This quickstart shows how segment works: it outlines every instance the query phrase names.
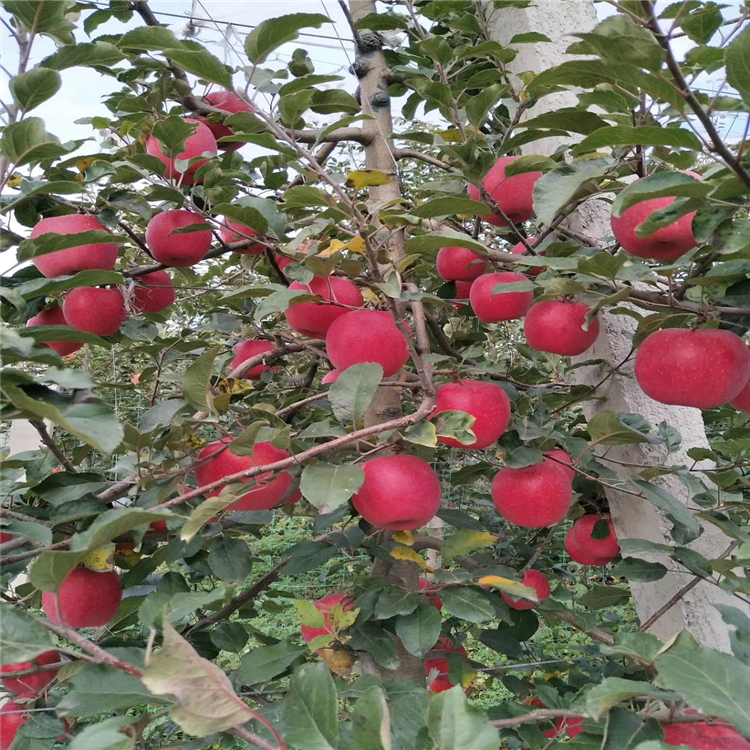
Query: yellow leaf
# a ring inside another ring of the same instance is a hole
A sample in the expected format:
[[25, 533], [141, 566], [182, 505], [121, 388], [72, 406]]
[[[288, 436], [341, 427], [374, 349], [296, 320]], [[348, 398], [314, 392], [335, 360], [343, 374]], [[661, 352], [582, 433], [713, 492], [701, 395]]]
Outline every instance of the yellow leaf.
[[114, 567], [114, 562], [115, 544], [112, 543], [89, 552], [83, 560], [83, 563], [90, 569], [96, 571], [111, 571]]
[[403, 531], [398, 531], [393, 534], [393, 540], [400, 543], [410, 547], [414, 545], [414, 540], [412, 532], [408, 530]]
[[361, 291], [362, 295], [366, 302], [375, 303], [379, 303], [380, 299], [377, 294], [368, 288], [362, 288]]
[[325, 663], [334, 673], [345, 677], [350, 675], [355, 661], [353, 654], [339, 648], [321, 648], [318, 652]]
[[115, 551], [114, 558], [114, 562], [117, 567], [129, 570], [133, 568], [141, 560], [142, 555], [133, 549], [125, 548], [127, 549], [119, 548]]
[[328, 258], [340, 252], [347, 247], [346, 243], [345, 243], [338, 239], [332, 239], [329, 245], [325, 249], [318, 253], [317, 252], [317, 257]]
[[398, 545], [391, 550], [391, 556], [396, 559], [401, 560], [406, 560], [414, 562], [423, 570], [429, 573], [433, 573], [434, 569], [431, 568], [418, 552], [408, 547], [402, 545]]
[[14, 188], [18, 187], [22, 183], [23, 179], [22, 175], [14, 172], [10, 177], [7, 182], [8, 187]]
[[455, 129], [451, 129], [443, 131], [439, 133], [442, 138], [445, 142], [452, 143], [461, 143], [463, 139], [459, 131]]
[[355, 237], [347, 243], [347, 247], [351, 253], [357, 254], [364, 255], [366, 250], [365, 240], [361, 237]]
[[466, 667], [463, 668], [461, 679], [462, 685], [465, 689], [468, 688], [477, 677], [478, 673]]
[[450, 560], [458, 556], [467, 555], [481, 548], [494, 545], [497, 540], [496, 536], [488, 532], [479, 532], [463, 530], [455, 533], [445, 540], [441, 553], [446, 560]]
[[365, 188], [384, 185], [388, 184], [394, 177], [378, 170], [358, 170], [348, 174], [346, 181], [347, 187], [357, 190], [361, 190]]
[[529, 600], [533, 602], [538, 602], [539, 600], [535, 589], [525, 586], [518, 582], [503, 577], [490, 575], [482, 577], [478, 581], [479, 585], [489, 586], [496, 588], [516, 598], [521, 598]]
[[76, 162], [76, 166], [78, 170], [82, 173], [97, 160], [96, 157], [87, 157]]

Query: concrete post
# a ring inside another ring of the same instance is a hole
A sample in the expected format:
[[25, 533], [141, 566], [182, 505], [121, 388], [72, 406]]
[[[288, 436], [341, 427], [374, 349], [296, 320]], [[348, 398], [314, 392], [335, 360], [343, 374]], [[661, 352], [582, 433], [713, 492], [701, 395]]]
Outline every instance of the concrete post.
[[[584, 402], [583, 409], [590, 420], [600, 409], [640, 414], [654, 426], [663, 420], [678, 429], [682, 436], [682, 449], [669, 455], [664, 447], [636, 445], [608, 447], [606, 456], [614, 461], [608, 465], [624, 480], [636, 475], [642, 466], [693, 465], [686, 451], [692, 447], [709, 447], [700, 410], [662, 405], [648, 398], [632, 378], [632, 361], [620, 374], [608, 379], [597, 395], [606, 400]], [[494, 9], [492, 2], [482, 5], [493, 39], [506, 46], [516, 34], [534, 31], [545, 34], [552, 43], [518, 44], [518, 57], [509, 66], [514, 75], [529, 71], [538, 73], [571, 58], [564, 51], [575, 39], [571, 34], [590, 30], [598, 23], [593, 0], [546, 0], [524, 9]], [[648, 630], [665, 640], [686, 628], [703, 646], [730, 651], [728, 630], [713, 604], [724, 603], [743, 609], [750, 615], [750, 609], [712, 584], [701, 581], [658, 618]], [[608, 489], [607, 496], [618, 536], [622, 538], [639, 538], [670, 545], [669, 524], [649, 501], [624, 493]], [[601, 335], [592, 349], [579, 359], [601, 359], [605, 364], [578, 369], [573, 373], [580, 383], [594, 385], [625, 359], [631, 349], [635, 323], [631, 318], [604, 313], [601, 317]], [[669, 573], [659, 582], [630, 584], [640, 622], [646, 622], [695, 577], [683, 569]], [[589, 201], [572, 219], [571, 227], [596, 240], [611, 234], [608, 209], [603, 202]], [[707, 524], [703, 535], [691, 546], [710, 559], [720, 556], [732, 542], [718, 528]], [[561, 92], [545, 97], [525, 114], [527, 118], [577, 104], [575, 93]], [[679, 478], [670, 476], [657, 483], [688, 506], [690, 494]], [[549, 154], [564, 143], [566, 139], [549, 138], [526, 146], [525, 152]]]

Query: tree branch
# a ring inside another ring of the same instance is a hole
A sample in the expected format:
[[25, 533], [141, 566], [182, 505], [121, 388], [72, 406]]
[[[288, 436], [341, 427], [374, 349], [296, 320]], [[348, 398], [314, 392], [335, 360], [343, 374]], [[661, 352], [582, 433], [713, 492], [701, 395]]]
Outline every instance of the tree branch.
[[287, 563], [286, 559], [283, 562], [279, 563], [254, 584], [247, 590], [235, 597], [226, 605], [222, 608], [214, 613], [201, 619], [190, 629], [190, 633], [204, 628], [214, 623], [219, 622], [227, 618], [246, 603], [257, 597], [263, 591], [276, 581], [280, 576], [280, 572]]
[[63, 467], [70, 473], [77, 473], [77, 469], [65, 455], [61, 448], [53, 440], [45, 424], [42, 420], [29, 420], [30, 424], [37, 430], [43, 443], [47, 446]]
[[651, 0], [641, 0], [641, 4], [647, 16], [647, 25], [665, 51], [667, 66], [679, 88], [681, 95], [688, 106], [697, 117], [714, 146], [715, 150], [746, 187], [750, 189], [750, 174], [727, 146], [715, 126], [712, 120], [692, 91], [674, 55], [670, 45], [668, 36], [661, 31], [655, 12], [655, 3]]

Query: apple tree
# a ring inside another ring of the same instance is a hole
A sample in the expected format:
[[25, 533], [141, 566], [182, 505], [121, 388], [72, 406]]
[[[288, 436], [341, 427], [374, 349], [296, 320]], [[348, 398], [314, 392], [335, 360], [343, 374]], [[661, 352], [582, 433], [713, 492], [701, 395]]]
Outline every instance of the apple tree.
[[[750, 583], [750, 503], [747, 492], [750, 351], [743, 340], [750, 320], [749, 227], [750, 30], [724, 6], [705, 1], [610, 0], [608, 17], [571, 39], [571, 59], [531, 76], [511, 68], [520, 50], [551, 41], [534, 29], [501, 45], [492, 28], [529, 0], [342, 2], [355, 53], [356, 92], [315, 71], [299, 32], [331, 28], [328, 16], [315, 12], [284, 15], [259, 23], [245, 38], [243, 65], [229, 67], [197, 40], [175, 34], [145, 1], [3, 0], [3, 23], [18, 52], [0, 137], [2, 248], [18, 262], [2, 279], [2, 417], [37, 431], [40, 448], [6, 456], [1, 470], [2, 684], [10, 699], [0, 709], [2, 750], [135, 750], [251, 747], [263, 750], [493, 750], [500, 748], [750, 748]], [[111, 82], [106, 116], [88, 117], [95, 149], [61, 139], [33, 110], [59, 93], [70, 68], [87, 67]], [[610, 408], [606, 385], [627, 380], [656, 403], [701, 410], [711, 445], [683, 445], [679, 409], [658, 423]], [[627, 519], [607, 503], [612, 490], [656, 508], [665, 543], [629, 536]], [[616, 319], [628, 321], [628, 354], [592, 386], [580, 374], [601, 364], [591, 349]], [[710, 642], [694, 616], [678, 629], [668, 625], [676, 606], [718, 597], [727, 643]], [[668, 578], [677, 592], [636, 622], [630, 598]], [[594, 205], [608, 213], [608, 233], [590, 237], [574, 220]], [[560, 91], [575, 92], [576, 106], [536, 114], [535, 105]], [[561, 659], [547, 659], [549, 633], [575, 644]], [[734, 112], [742, 127], [722, 136], [714, 118]], [[287, 67], [270, 59], [294, 39], [299, 45]], [[622, 461], [621, 446], [644, 446], [642, 463]], [[271, 628], [266, 613], [276, 613], [295, 628]], [[700, 86], [717, 78], [727, 82], [711, 97]], [[39, 40], [54, 40], [56, 52], [37, 55]], [[314, 596], [297, 596], [299, 581], [313, 582]], [[559, 145], [550, 155], [538, 143], [552, 137]], [[695, 548], [712, 533], [720, 546]]]

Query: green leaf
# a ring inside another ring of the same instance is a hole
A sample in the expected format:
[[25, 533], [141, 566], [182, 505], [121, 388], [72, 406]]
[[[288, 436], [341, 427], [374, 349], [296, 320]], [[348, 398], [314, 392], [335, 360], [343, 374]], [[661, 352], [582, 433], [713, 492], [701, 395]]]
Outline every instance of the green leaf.
[[362, 419], [373, 398], [378, 387], [383, 377], [383, 367], [377, 363], [360, 363], [352, 366], [340, 373], [337, 379], [330, 387], [328, 398], [332, 405], [335, 416], [341, 423], [355, 423]]
[[32, 659], [42, 653], [51, 649], [52, 645], [50, 634], [40, 623], [17, 606], [4, 602], [0, 602], [0, 664], [14, 664]]
[[711, 189], [709, 185], [681, 172], [660, 172], [635, 181], [619, 194], [613, 203], [612, 208], [613, 216], [619, 217], [626, 209], [643, 201], [661, 197], [692, 197], [699, 198], [708, 194]]
[[104, 348], [111, 348], [111, 344], [98, 335], [67, 326], [32, 326], [19, 331], [19, 336], [27, 338], [32, 338], [35, 343], [39, 343], [51, 341], [68, 341], [84, 343], [100, 346]]
[[471, 236], [460, 232], [448, 230], [410, 237], [405, 243], [405, 251], [408, 253], [421, 253], [439, 249], [443, 247], [450, 247], [455, 246], [467, 248], [473, 250], [486, 258], [490, 250], [483, 243], [478, 240], [474, 240]]
[[504, 95], [507, 95], [509, 88], [506, 84], [501, 84], [495, 83], [484, 88], [475, 95], [470, 98], [466, 105], [466, 114], [469, 121], [475, 128], [479, 129], [485, 121], [490, 110], [495, 107]]
[[53, 54], [41, 61], [40, 65], [57, 71], [79, 66], [93, 67], [98, 66], [108, 67], [122, 61], [125, 56], [115, 45], [104, 42], [86, 43], [67, 45], [60, 48]]
[[[656, 71], [661, 68], [665, 55], [663, 48], [652, 33], [624, 15], [614, 15], [599, 23], [592, 32], [574, 34], [586, 43], [586, 47], [592, 49], [603, 58], [614, 63], [629, 65]], [[577, 52], [585, 51], [577, 48], [583, 45], [575, 45]]]
[[391, 717], [388, 702], [382, 688], [374, 684], [362, 692], [356, 702], [352, 713], [353, 735], [356, 739], [357, 750], [392, 750], [391, 731]]
[[329, 511], [347, 502], [351, 496], [359, 490], [364, 482], [365, 475], [363, 470], [360, 466], [331, 464], [323, 461], [319, 461], [304, 467], [301, 477], [300, 488], [304, 497], [318, 509], [326, 507]]
[[585, 607], [592, 609], [601, 609], [619, 605], [625, 603], [630, 599], [630, 595], [628, 591], [612, 586], [593, 585], [586, 594], [579, 599], [579, 603]]
[[135, 29], [124, 34], [119, 41], [119, 46], [123, 48], [150, 51], [159, 51], [167, 49], [171, 49], [186, 46], [180, 41], [179, 41], [172, 31], [163, 26], [144, 26]]
[[231, 492], [223, 492], [222, 495], [206, 500], [195, 508], [188, 517], [181, 530], [180, 538], [184, 541], [189, 541], [193, 539], [204, 525], [212, 518], [237, 499]]
[[174, 422], [176, 415], [188, 405], [183, 399], [168, 399], [158, 403], [142, 414], [138, 423], [138, 431], [145, 435], [150, 433], [157, 429], [163, 428], [170, 425]]
[[171, 593], [157, 590], [157, 592], [149, 595], [142, 601], [138, 610], [139, 619], [143, 625], [151, 627], [159, 627], [165, 622], [176, 624], [185, 622], [188, 618], [192, 618], [196, 611], [225, 602], [227, 597], [226, 590], [222, 585], [207, 591], [194, 591]]
[[412, 443], [429, 447], [435, 447], [437, 443], [437, 435], [436, 428], [433, 422], [429, 421], [422, 421], [406, 429], [402, 434], [404, 439]]
[[667, 573], [668, 569], [660, 563], [651, 562], [632, 557], [627, 557], [617, 564], [612, 571], [613, 577], [624, 577], [630, 581], [641, 582], [651, 582], [662, 579]]
[[666, 146], [690, 149], [698, 151], [702, 148], [701, 142], [691, 131], [678, 127], [665, 127], [643, 126], [638, 127], [624, 126], [613, 126], [602, 128], [594, 132], [574, 147], [573, 152], [579, 154], [607, 147], [630, 146]]
[[551, 224], [558, 212], [570, 202], [587, 182], [598, 181], [613, 164], [613, 160], [608, 157], [580, 161], [569, 165], [563, 164], [541, 176], [534, 185], [533, 196], [535, 211], [539, 220], [546, 224]]
[[746, 105], [750, 106], [750, 28], [746, 28], [726, 47], [725, 57], [727, 82], [738, 91]]
[[719, 717], [726, 720], [744, 736], [750, 736], [750, 702], [746, 699], [750, 692], [750, 666], [744, 664], [731, 655], [707, 648], [699, 647], [692, 639], [678, 638], [672, 647], [655, 660], [658, 673], [658, 684], [679, 693], [690, 705], [706, 715]]
[[593, 112], [573, 108], [575, 109], [564, 109], [547, 112], [530, 119], [523, 121], [522, 126], [527, 129], [540, 128], [562, 129], [571, 132], [587, 135], [607, 125], [606, 121]]
[[68, 551], [46, 551], [36, 558], [30, 570], [30, 579], [35, 586], [43, 591], [56, 591], [68, 573], [92, 551], [108, 544], [119, 536], [140, 526], [145, 526], [158, 519], [170, 520], [175, 515], [167, 511], [158, 512], [145, 510], [138, 508], [117, 508], [102, 512], [86, 530], [75, 534], [71, 537]]
[[614, 636], [615, 642], [615, 646], [610, 646], [600, 645], [600, 649], [604, 655], [624, 655], [630, 657], [637, 657], [648, 662], [653, 662], [663, 647], [663, 643], [655, 635], [647, 633], [630, 632], [632, 633], [621, 633]]
[[57, 707], [61, 713], [74, 715], [80, 718], [86, 718], [121, 709], [125, 709], [153, 702], [161, 703], [152, 696], [138, 678], [107, 665], [85, 664], [72, 678], [69, 692], [62, 699]]
[[[64, 291], [81, 286], [118, 285], [124, 283], [124, 277], [119, 272], [98, 270], [85, 270], [70, 276], [64, 276], [50, 279], [44, 278], [33, 279], [20, 285], [17, 289], [22, 296], [27, 300], [42, 296], [47, 296], [59, 291]], [[108, 345], [104, 339], [100, 339], [104, 344]], [[56, 236], [50, 234], [45, 236]]]
[[330, 672], [324, 663], [304, 665], [295, 671], [290, 681], [289, 693], [284, 712], [283, 732], [284, 738], [290, 745], [306, 750], [336, 750], [339, 738], [337, 692]]
[[659, 439], [652, 438], [647, 434], [631, 427], [622, 419], [631, 415], [618, 414], [605, 410], [597, 413], [589, 422], [588, 427], [591, 438], [599, 444], [612, 445], [622, 445], [644, 443], [663, 442]]
[[296, 13], [266, 20], [259, 24], [248, 36], [245, 43], [245, 51], [251, 62], [256, 65], [265, 61], [270, 53], [282, 45], [297, 38], [300, 30], [304, 28], [320, 28], [323, 23], [331, 23], [329, 18], [321, 14]]
[[43, 160], [54, 158], [68, 152], [68, 148], [60, 144], [59, 139], [46, 131], [43, 120], [35, 117], [30, 117], [9, 125], [4, 129], [0, 143], [0, 150], [14, 167], [37, 164]]
[[171, 710], [170, 717], [187, 733], [200, 738], [244, 724], [256, 715], [235, 693], [225, 673], [209, 660], [199, 656], [191, 644], [179, 635], [172, 625], [165, 621], [163, 625], [163, 647], [153, 655], [143, 672], [142, 681], [155, 695], [171, 695], [178, 704]]
[[69, 44], [75, 42], [72, 33], [75, 27], [68, 19], [68, 14], [72, 11], [75, 4], [70, 0], [62, 0], [58, 2], [50, 2], [50, 0], [4, 0], [3, 5], [5, 10], [15, 16], [27, 31], [49, 36], [63, 44]]
[[210, 382], [213, 375], [215, 360], [222, 348], [220, 345], [207, 350], [202, 354], [186, 369], [183, 379], [183, 396], [190, 405], [197, 409], [205, 411], [209, 411], [209, 392]]
[[443, 590], [440, 595], [445, 611], [463, 620], [479, 624], [495, 619], [495, 610], [485, 595], [474, 589], [467, 587], [451, 587]]
[[[158, 120], [152, 129], [152, 134], [164, 148], [164, 152], [167, 156], [174, 157], [183, 152], [185, 148], [185, 142], [195, 131], [197, 127], [196, 123], [188, 123], [181, 117], [174, 115]], [[196, 216], [196, 223], [199, 221]]]
[[222, 650], [232, 653], [238, 654], [242, 652], [247, 643], [249, 636], [247, 631], [241, 623], [237, 622], [221, 622], [211, 633], [211, 639], [212, 643]]
[[481, 710], [470, 705], [461, 686], [457, 685], [434, 696], [429, 704], [428, 715], [428, 724], [430, 735], [440, 750], [497, 750], [499, 741], [498, 733]]
[[211, 570], [220, 580], [232, 582], [243, 582], [249, 574], [252, 568], [252, 554], [246, 543], [242, 540], [230, 537], [222, 536], [212, 544], [208, 557], [208, 563]]
[[743, 612], [735, 607], [721, 604], [713, 605], [719, 610], [725, 623], [731, 627], [730, 634], [730, 641], [734, 655], [750, 667], [750, 618]]
[[366, 622], [354, 632], [349, 644], [353, 649], [365, 651], [370, 654], [379, 665], [386, 669], [397, 669], [400, 663], [399, 657], [392, 636], [382, 628], [371, 622]]
[[86, 727], [75, 735], [69, 746], [69, 750], [133, 750], [135, 746], [135, 741], [133, 737], [121, 730], [137, 721], [137, 717], [117, 716]]
[[167, 59], [178, 67], [207, 81], [218, 84], [228, 89], [232, 89], [232, 77], [228, 67], [212, 54], [204, 49], [169, 48], [164, 50], [164, 54]]
[[25, 382], [16, 377], [16, 372], [5, 369], [3, 373], [2, 389], [8, 399], [20, 412], [17, 418], [37, 418], [48, 419], [58, 426], [95, 448], [107, 454], [113, 453], [122, 441], [125, 431], [108, 405], [88, 391], [74, 391], [68, 395], [42, 385]]
[[269, 420], [260, 419], [253, 422], [236, 438], [229, 444], [229, 452], [238, 456], [252, 456], [254, 452], [254, 447], [259, 433], [261, 429], [269, 424]]
[[352, 95], [345, 91], [340, 89], [328, 89], [326, 90], [316, 90], [313, 94], [310, 109], [314, 112], [324, 115], [328, 115], [340, 112], [348, 114], [354, 114], [360, 111], [360, 104]]
[[454, 411], [450, 410], [438, 413], [433, 419], [438, 437], [448, 437], [456, 440], [464, 445], [468, 445], [476, 441], [476, 435], [471, 429], [477, 418], [467, 412]]
[[419, 602], [418, 595], [397, 586], [388, 585], [379, 593], [374, 610], [374, 615], [376, 619], [387, 619], [399, 615], [408, 615], [417, 609]]
[[412, 211], [411, 215], [423, 218], [430, 218], [443, 217], [464, 214], [486, 216], [490, 215], [491, 210], [486, 204], [460, 196], [447, 196], [433, 199], [422, 204]]
[[15, 102], [22, 111], [27, 112], [33, 109], [56, 94], [62, 83], [60, 75], [54, 70], [43, 67], [36, 67], [11, 79], [10, 88]]
[[699, 521], [683, 503], [661, 487], [642, 480], [631, 480], [632, 484], [655, 506], [664, 513], [672, 524], [672, 536], [675, 542], [680, 545], [685, 545], [698, 538], [701, 534], [703, 529]]
[[586, 694], [586, 709], [597, 721], [611, 708], [621, 702], [639, 695], [651, 697], [657, 700], [669, 700], [669, 694], [655, 688], [647, 682], [631, 680], [615, 677], [606, 677], [601, 683], [592, 687]]
[[268, 682], [283, 673], [308, 650], [304, 647], [284, 641], [273, 645], [257, 648], [242, 656], [240, 666], [236, 674], [236, 679], [243, 685], [250, 686]]
[[396, 633], [401, 640], [405, 649], [414, 656], [423, 657], [436, 643], [440, 634], [442, 622], [442, 618], [439, 611], [431, 604], [420, 604], [415, 611], [408, 615], [397, 617], [395, 627]]
[[[100, 230], [91, 230], [79, 233], [62, 235], [49, 232], [32, 239], [27, 239], [20, 243], [18, 255], [18, 261], [26, 260], [60, 250], [95, 243], [120, 243], [121, 238], [102, 229]], [[116, 274], [121, 278], [121, 274]]]
[[497, 537], [489, 532], [481, 531], [462, 530], [445, 539], [444, 544], [441, 550], [441, 556], [448, 561], [452, 560], [459, 556], [468, 555], [479, 549], [492, 546], [497, 542]]

